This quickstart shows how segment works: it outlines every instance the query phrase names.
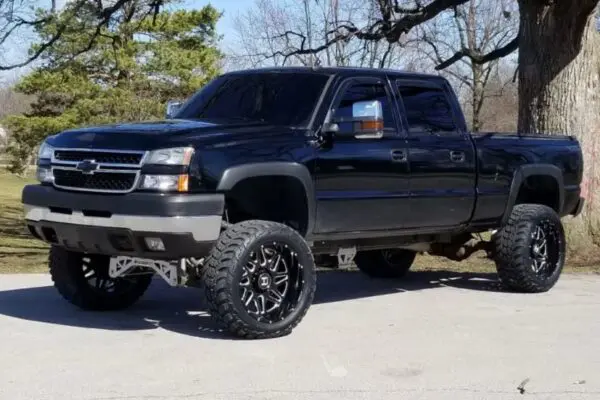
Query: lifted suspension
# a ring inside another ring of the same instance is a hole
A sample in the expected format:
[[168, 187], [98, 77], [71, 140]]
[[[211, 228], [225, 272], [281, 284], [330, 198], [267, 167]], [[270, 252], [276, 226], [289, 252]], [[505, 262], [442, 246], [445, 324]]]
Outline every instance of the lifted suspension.
[[139, 269], [145, 270], [149, 272], [151, 271], [157, 274], [172, 287], [183, 286], [191, 286], [197, 281], [199, 270], [202, 264], [203, 259], [187, 258], [176, 260], [158, 260], [134, 257], [122, 256], [118, 256], [110, 258], [109, 271], [109, 276], [112, 278], [122, 277], [139, 273]]

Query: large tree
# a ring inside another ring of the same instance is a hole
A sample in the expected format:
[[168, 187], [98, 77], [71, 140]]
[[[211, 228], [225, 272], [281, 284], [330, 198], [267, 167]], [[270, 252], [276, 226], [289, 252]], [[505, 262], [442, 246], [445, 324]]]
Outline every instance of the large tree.
[[[149, 13], [146, 5], [137, 1], [131, 1], [124, 4], [112, 14], [107, 24], [98, 25], [93, 3], [80, 7], [78, 3], [71, 3], [47, 22], [34, 26], [38, 39], [29, 52], [35, 55], [47, 42], [54, 41], [38, 58], [39, 66], [17, 84], [16, 91], [34, 97], [30, 111], [22, 115], [9, 116], [4, 122], [12, 133], [8, 150], [12, 157], [13, 171], [22, 171], [33, 150], [43, 137], [71, 127], [88, 124], [154, 119], [163, 117], [166, 100], [173, 98], [186, 98], [219, 72], [218, 65], [221, 56], [216, 47], [216, 23], [219, 17], [217, 10], [209, 6], [195, 11], [164, 11]], [[37, 15], [47, 15], [42, 10]]]

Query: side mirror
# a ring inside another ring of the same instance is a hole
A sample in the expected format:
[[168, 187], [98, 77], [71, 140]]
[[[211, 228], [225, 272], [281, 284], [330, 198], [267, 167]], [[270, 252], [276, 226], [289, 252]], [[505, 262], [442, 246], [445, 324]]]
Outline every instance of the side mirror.
[[339, 130], [334, 134], [337, 136], [351, 136], [359, 139], [374, 138], [379, 138], [383, 136], [383, 114], [381, 101], [376, 100], [370, 101], [360, 101], [352, 104], [352, 117], [346, 117], [336, 118], [333, 122], [339, 126]]
[[166, 115], [166, 119], [171, 119], [181, 107], [183, 103], [179, 101], [169, 101], [167, 104]]

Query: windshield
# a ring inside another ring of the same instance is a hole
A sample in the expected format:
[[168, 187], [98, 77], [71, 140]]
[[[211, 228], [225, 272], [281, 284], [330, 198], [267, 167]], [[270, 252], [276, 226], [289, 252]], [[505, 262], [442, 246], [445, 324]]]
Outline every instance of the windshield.
[[186, 119], [200, 119], [233, 122], [245, 121], [250, 122], [263, 122], [271, 124], [302, 127], [308, 125], [316, 105], [329, 77], [325, 75], [312, 73], [278, 73], [257, 73], [225, 75], [213, 80], [186, 102], [174, 117]]

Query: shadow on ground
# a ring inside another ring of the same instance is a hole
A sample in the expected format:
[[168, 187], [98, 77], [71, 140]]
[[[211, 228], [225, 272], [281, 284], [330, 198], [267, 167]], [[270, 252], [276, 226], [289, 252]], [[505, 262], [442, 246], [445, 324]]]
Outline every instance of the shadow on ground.
[[[145, 297], [128, 310], [117, 312], [87, 312], [78, 309], [64, 301], [52, 286], [39, 287], [0, 291], [0, 314], [11, 317], [38, 322], [69, 326], [110, 330], [139, 330], [154, 329], [158, 327], [182, 334], [207, 338], [230, 339], [229, 335], [223, 333], [204, 310], [202, 290], [191, 288], [171, 288], [157, 278]], [[447, 286], [469, 290], [490, 291], [502, 291], [495, 274], [475, 273], [461, 273], [446, 271], [413, 272], [401, 280], [387, 280], [371, 279], [359, 272], [353, 270], [341, 271], [334, 270], [320, 272], [318, 278], [318, 288], [313, 304], [323, 304], [357, 299], [389, 294], [431, 289]]]

